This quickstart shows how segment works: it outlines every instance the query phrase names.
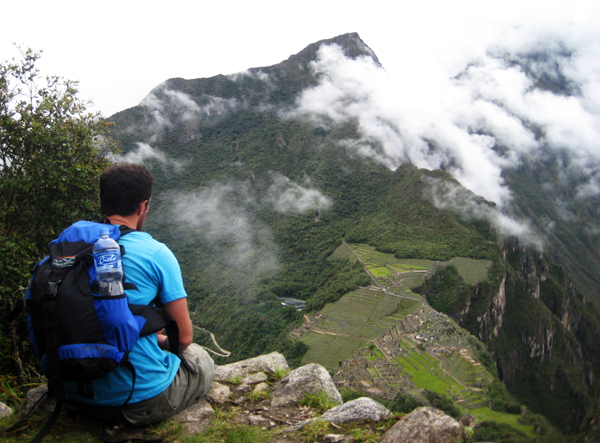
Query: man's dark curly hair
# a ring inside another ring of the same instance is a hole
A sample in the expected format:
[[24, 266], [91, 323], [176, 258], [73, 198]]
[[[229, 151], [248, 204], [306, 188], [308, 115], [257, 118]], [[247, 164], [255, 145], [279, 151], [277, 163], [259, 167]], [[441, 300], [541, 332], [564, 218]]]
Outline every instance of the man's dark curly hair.
[[118, 163], [104, 171], [100, 179], [100, 188], [101, 210], [103, 216], [119, 215], [124, 216], [132, 215], [136, 210], [139, 204], [144, 201], [150, 199], [152, 191], [153, 180], [153, 176], [144, 166], [136, 164]]

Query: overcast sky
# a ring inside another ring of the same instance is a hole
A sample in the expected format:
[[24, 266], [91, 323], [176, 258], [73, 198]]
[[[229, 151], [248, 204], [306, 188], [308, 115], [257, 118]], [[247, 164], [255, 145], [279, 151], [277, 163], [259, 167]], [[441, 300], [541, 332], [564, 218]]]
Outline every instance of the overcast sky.
[[313, 42], [349, 32], [358, 32], [364, 42], [374, 50], [386, 70], [391, 73], [412, 70], [415, 81], [427, 81], [427, 73], [437, 69], [447, 70], [451, 75], [468, 56], [481, 51], [496, 38], [499, 29], [507, 25], [574, 23], [583, 27], [600, 26], [600, 8], [593, 1], [513, 0], [499, 2], [479, 1], [400, 1], [305, 0], [289, 3], [267, 0], [214, 2], [175, 0], [168, 2], [128, 0], [93, 2], [59, 0], [3, 1], [0, 34], [0, 60], [5, 61], [17, 55], [13, 42], [44, 52], [40, 67], [44, 74], [54, 74], [79, 81], [82, 97], [92, 99], [96, 109], [107, 116], [138, 104], [155, 86], [172, 77], [197, 78], [239, 72], [251, 67], [269, 66], [281, 62]]

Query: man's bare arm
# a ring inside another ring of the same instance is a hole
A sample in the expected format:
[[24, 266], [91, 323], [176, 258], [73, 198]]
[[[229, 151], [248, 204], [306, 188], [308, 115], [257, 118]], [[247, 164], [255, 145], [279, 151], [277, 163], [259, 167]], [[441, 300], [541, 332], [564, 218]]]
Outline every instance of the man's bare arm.
[[[184, 350], [192, 343], [193, 335], [193, 329], [188, 309], [186, 298], [182, 298], [164, 304], [163, 307], [167, 313], [169, 313], [177, 323], [179, 331], [179, 349], [181, 353]], [[168, 344], [166, 335], [158, 334], [158, 344], [163, 349], [168, 350]]]

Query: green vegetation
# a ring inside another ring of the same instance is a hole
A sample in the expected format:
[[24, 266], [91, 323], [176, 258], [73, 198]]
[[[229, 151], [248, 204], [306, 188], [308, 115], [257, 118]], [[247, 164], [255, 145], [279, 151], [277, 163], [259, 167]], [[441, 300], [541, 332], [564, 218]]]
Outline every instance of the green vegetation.
[[476, 441], [492, 441], [500, 443], [523, 443], [531, 441], [524, 432], [520, 431], [505, 423], [499, 423], [491, 421], [485, 421], [477, 425], [472, 438]]
[[[562, 180], [559, 166], [563, 161], [561, 155], [548, 152], [543, 161], [525, 160], [519, 167], [506, 173], [505, 179], [515, 196], [515, 203], [526, 217], [543, 233], [548, 219], [553, 221], [552, 241], [547, 245], [548, 251], [572, 278], [575, 288], [598, 307], [600, 303], [600, 274], [594, 271], [600, 268], [600, 251], [597, 245], [596, 238], [585, 226], [597, 225], [598, 219], [593, 210], [594, 204], [588, 205], [579, 202], [576, 196], [578, 186], [571, 182]], [[553, 202], [558, 201], [570, 201], [576, 203], [570, 205], [571, 217], [565, 218]]]
[[235, 413], [224, 413], [219, 411], [216, 417], [205, 431], [197, 435], [187, 436], [182, 436], [181, 443], [211, 443], [215, 442], [232, 443], [266, 443], [273, 440], [274, 432], [271, 430], [261, 428], [263, 427], [234, 423], [233, 420]]
[[[410, 395], [404, 392], [400, 392], [394, 399], [393, 401], [379, 400], [378, 401], [388, 408], [391, 412], [396, 413], [408, 414], [418, 407], [426, 406], [426, 402], [420, 399]], [[356, 394], [359, 395], [363, 394]]]
[[451, 263], [456, 269], [466, 283], [472, 286], [488, 278], [489, 271], [493, 264], [492, 260], [477, 260], [464, 257], [454, 257], [451, 261]]
[[[572, 228], [556, 213], [555, 195], [565, 202], [575, 192], [559, 181], [553, 158], [546, 165], [528, 163], [505, 174], [523, 217], [544, 228], [548, 219], [557, 222], [550, 247], [566, 271], [554, 265], [548, 256], [498, 238], [492, 226], [483, 220], [467, 220], [452, 211], [438, 209], [427, 197], [431, 180], [459, 185], [444, 171], [426, 171], [405, 163], [393, 171], [377, 163], [350, 155], [344, 146], [362, 137], [356, 124], [324, 121], [317, 128], [307, 119], [281, 119], [281, 107], [293, 104], [301, 90], [316, 81], [308, 66], [317, 51], [314, 45], [280, 65], [262, 70], [270, 76], [269, 84], [254, 75], [193, 80], [171, 79], [165, 86], [186, 94], [200, 106], [223, 103], [223, 110], [178, 121], [181, 110], [168, 104], [166, 91], [155, 91], [171, 121], [158, 133], [151, 131], [154, 113], [141, 105], [115, 115], [111, 133], [127, 153], [136, 149], [138, 141], [149, 143], [180, 166], [153, 159], [145, 160], [157, 180], [146, 230], [171, 247], [180, 261], [194, 323], [214, 332], [223, 347], [233, 352], [229, 359], [217, 358], [219, 365], [273, 351], [282, 352], [293, 367], [307, 361], [319, 361], [332, 370], [353, 353], [419, 309], [424, 299], [486, 343], [468, 347], [483, 367], [457, 354], [433, 356], [419, 340], [401, 339], [402, 354], [390, 360], [420, 388], [454, 399], [456, 407], [506, 423], [530, 437], [533, 425], [518, 425], [519, 416], [500, 411], [516, 411], [517, 401], [546, 416], [568, 433], [575, 433], [600, 392], [600, 318], [596, 309], [575, 288], [598, 301], [600, 257], [584, 228], [597, 222], [591, 208], [573, 208], [582, 223]], [[112, 150], [112, 142], [102, 134], [107, 125], [97, 116], [86, 115], [73, 83], [52, 79], [36, 90], [31, 84], [40, 80], [34, 68], [38, 55], [28, 52], [21, 63], [2, 64], [0, 87], [0, 146], [5, 159], [0, 190], [0, 296], [10, 304], [23, 295], [30, 263], [42, 257], [44, 245], [67, 225], [80, 218], [93, 219], [98, 217], [96, 178], [107, 162], [98, 153]], [[0, 400], [16, 406], [33, 370], [23, 322], [0, 330]], [[325, 196], [330, 204], [295, 205], [282, 209], [280, 197], [299, 197], [302, 189]], [[277, 297], [297, 298], [306, 302], [304, 311], [282, 306]], [[316, 326], [296, 339], [289, 334], [306, 320], [305, 314]], [[507, 382], [508, 392], [498, 383], [485, 384], [482, 369]], [[368, 363], [386, 359], [385, 352], [370, 348]], [[195, 340], [210, 347], [206, 336], [196, 335]], [[229, 439], [215, 428], [214, 439]], [[479, 405], [488, 400], [496, 411]], [[547, 190], [550, 184], [560, 193], [554, 195]], [[573, 285], [565, 271], [577, 277]], [[278, 193], [278, 186], [285, 182], [288, 187]]]
[[423, 286], [414, 291], [425, 295], [429, 304], [435, 309], [450, 316], [454, 316], [459, 312], [464, 310], [471, 294], [471, 286], [467, 285], [455, 266], [448, 266], [437, 271], [434, 279], [427, 280]]
[[[65, 228], [78, 219], [99, 219], [99, 175], [110, 163], [102, 156], [114, 150], [114, 144], [105, 134], [108, 124], [97, 114], [89, 114], [86, 109], [87, 104], [78, 97], [77, 83], [54, 76], [43, 78], [36, 67], [41, 53], [23, 50], [20, 59], [0, 64], [0, 301], [0, 318], [4, 318], [18, 299], [23, 298], [30, 277], [29, 266], [43, 258], [47, 253], [46, 245]], [[16, 396], [20, 396], [27, 379], [38, 372], [27, 338], [28, 334], [23, 316], [12, 324], [0, 329], [0, 373], [9, 377], [0, 379], [0, 399], [14, 406]], [[15, 390], [15, 380], [9, 376], [17, 376], [19, 389]]]
[[486, 386], [486, 391], [490, 400], [491, 408], [496, 411], [504, 412], [514, 414], [520, 413], [521, 407], [508, 392], [505, 386], [499, 380], [494, 380], [493, 382]]
[[307, 406], [314, 410], [315, 415], [320, 415], [336, 406], [326, 394], [322, 391], [314, 393], [306, 393], [300, 401], [299, 404], [301, 406]]
[[442, 394], [432, 391], [426, 390], [422, 393], [431, 406], [441, 410], [445, 413], [455, 418], [458, 418], [460, 414], [460, 410], [454, 403], [454, 402]]

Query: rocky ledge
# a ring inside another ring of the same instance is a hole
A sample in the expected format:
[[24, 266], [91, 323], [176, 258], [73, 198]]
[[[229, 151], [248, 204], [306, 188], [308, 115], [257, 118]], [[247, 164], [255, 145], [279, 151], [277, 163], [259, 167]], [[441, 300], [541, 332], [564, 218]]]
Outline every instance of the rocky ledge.
[[[218, 367], [215, 380], [206, 398], [173, 416], [171, 420], [181, 423], [188, 435], [202, 433], [210, 429], [216, 419], [226, 417], [229, 426], [244, 425], [257, 426], [272, 433], [270, 441], [274, 443], [310, 441], [334, 442], [379, 441], [386, 443], [408, 441], [413, 443], [426, 442], [464, 442], [471, 431], [451, 417], [436, 409], [428, 407], [421, 407], [402, 417], [396, 416], [378, 402], [366, 397], [360, 398], [343, 403], [342, 398], [327, 370], [318, 364], [310, 364], [290, 371], [287, 361], [283, 355], [276, 352], [270, 354]], [[143, 439], [146, 430], [120, 427], [105, 428], [103, 441], [122, 441]], [[20, 409], [26, 410], [35, 403], [46, 388], [42, 386], [31, 391]], [[66, 410], [60, 420], [78, 420], [76, 411]]]

